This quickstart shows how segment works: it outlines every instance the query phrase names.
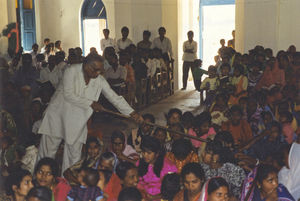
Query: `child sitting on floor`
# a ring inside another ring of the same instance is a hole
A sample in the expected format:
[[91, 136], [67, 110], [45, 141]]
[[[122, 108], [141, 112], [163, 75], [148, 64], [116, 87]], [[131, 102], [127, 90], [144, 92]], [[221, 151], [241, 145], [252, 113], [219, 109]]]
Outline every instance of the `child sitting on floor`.
[[211, 105], [214, 99], [215, 95], [215, 90], [217, 89], [218, 83], [217, 70], [215, 66], [209, 66], [208, 71], [208, 73], [209, 77], [205, 78], [201, 84], [200, 89], [203, 93], [204, 89], [206, 92], [206, 98], [204, 102], [206, 108], [209, 108]]
[[98, 201], [103, 199], [103, 194], [101, 190], [97, 185], [99, 179], [99, 175], [97, 171], [91, 168], [83, 168], [80, 172], [78, 179], [80, 183], [80, 186], [76, 186], [71, 189], [67, 197], [69, 201], [74, 201], [93, 200]]

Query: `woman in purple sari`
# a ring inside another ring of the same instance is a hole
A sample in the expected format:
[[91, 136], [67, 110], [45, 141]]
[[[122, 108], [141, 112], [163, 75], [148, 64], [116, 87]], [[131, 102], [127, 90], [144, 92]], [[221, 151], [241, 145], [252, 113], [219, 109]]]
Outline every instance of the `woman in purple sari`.
[[255, 168], [252, 172], [250, 172], [245, 180], [243, 187], [242, 195], [241, 197], [241, 201], [295, 201], [291, 194], [289, 192], [284, 185], [280, 184], [278, 184], [278, 180], [277, 171], [273, 166], [267, 165], [259, 165], [259, 166]]

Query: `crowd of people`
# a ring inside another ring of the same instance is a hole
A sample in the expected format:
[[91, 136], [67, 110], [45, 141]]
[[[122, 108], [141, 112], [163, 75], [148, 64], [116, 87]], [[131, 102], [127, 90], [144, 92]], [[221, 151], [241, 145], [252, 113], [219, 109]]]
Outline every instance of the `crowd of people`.
[[[0, 151], [1, 184], [0, 200], [33, 201], [87, 201], [91, 200], [122, 201], [160, 200], [165, 201], [276, 201], [300, 201], [300, 130], [298, 126], [300, 122], [300, 55], [295, 46], [290, 46], [287, 51], [280, 50], [274, 57], [272, 50], [258, 45], [246, 54], [242, 54], [234, 50], [234, 38], [226, 47], [224, 39], [220, 41], [221, 46], [215, 59], [215, 64], [208, 67], [207, 71], [202, 68], [202, 61], [196, 57], [197, 45], [193, 38], [193, 31], [188, 32], [188, 41], [184, 42], [183, 90], [186, 89], [188, 70], [192, 69], [195, 87], [201, 94], [202, 113], [196, 115], [191, 112], [173, 108], [166, 114], [167, 130], [151, 126], [147, 123], [155, 124], [155, 115], [148, 113], [140, 116], [133, 110], [142, 79], [146, 79], [148, 84], [157, 73], [168, 72], [173, 59], [171, 40], [165, 37], [166, 31], [162, 26], [158, 31], [160, 36], [150, 42], [150, 31], [144, 31], [142, 41], [135, 46], [128, 37], [129, 29], [124, 26], [121, 31], [123, 37], [116, 41], [110, 38], [108, 29], [102, 30], [105, 38], [101, 40], [102, 56], [92, 47], [89, 56], [83, 57], [81, 48], [69, 49], [67, 58], [60, 41], [51, 44], [50, 39], [44, 39], [44, 46], [38, 54], [38, 44], [33, 44], [31, 53], [18, 52], [8, 65], [5, 59], [0, 58], [2, 88], [1, 92]], [[101, 93], [122, 113], [129, 115], [140, 124], [127, 135], [119, 130], [114, 130], [111, 135], [109, 147], [98, 136], [86, 135], [92, 129], [87, 124], [92, 113], [102, 111], [102, 106], [97, 102]], [[125, 99], [117, 95], [124, 84], [129, 94]], [[202, 80], [204, 73], [209, 76]]]

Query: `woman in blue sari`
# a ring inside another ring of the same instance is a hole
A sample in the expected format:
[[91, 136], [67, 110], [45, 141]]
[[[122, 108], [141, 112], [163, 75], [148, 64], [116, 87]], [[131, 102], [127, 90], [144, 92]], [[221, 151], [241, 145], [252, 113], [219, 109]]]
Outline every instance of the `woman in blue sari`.
[[243, 187], [242, 195], [241, 197], [241, 201], [295, 201], [291, 194], [289, 192], [284, 185], [280, 184], [278, 184], [278, 180], [277, 171], [273, 166], [267, 165], [260, 165], [257, 167], [251, 172], [249, 174], [245, 180]]

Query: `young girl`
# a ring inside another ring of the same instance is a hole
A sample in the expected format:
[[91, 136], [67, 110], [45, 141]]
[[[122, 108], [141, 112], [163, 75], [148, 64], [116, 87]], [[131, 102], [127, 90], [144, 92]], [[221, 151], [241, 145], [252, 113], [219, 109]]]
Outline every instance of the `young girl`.
[[116, 172], [121, 181], [122, 188], [132, 187], [136, 187], [138, 183], [139, 178], [138, 174], [138, 170], [136, 166], [133, 164], [129, 162], [121, 162], [121, 163], [117, 165]]
[[101, 190], [97, 185], [97, 184], [99, 180], [99, 175], [97, 171], [91, 168], [82, 168], [78, 176], [78, 181], [80, 182], [80, 186], [74, 186], [70, 191], [68, 194], [68, 197], [67, 197], [69, 201], [76, 201], [89, 200], [98, 201], [102, 199], [103, 199], [103, 194]]
[[202, 190], [202, 193], [200, 201], [228, 201], [229, 199], [229, 186], [225, 179], [224, 179], [221, 177], [214, 177], [216, 178], [212, 178], [206, 182]]
[[181, 174], [182, 182], [183, 180], [184, 189], [177, 193], [174, 199], [174, 201], [196, 201], [200, 199], [202, 186], [205, 181], [205, 175], [203, 170], [200, 164], [196, 163], [189, 163], [183, 167]]
[[145, 136], [142, 141], [141, 147], [142, 149], [142, 158], [137, 162], [139, 178], [138, 188], [143, 190], [147, 192], [148, 196], [153, 199], [151, 200], [156, 200], [160, 198], [160, 194], [161, 182], [165, 175], [171, 172], [177, 172], [177, 169], [175, 165], [165, 157], [163, 153], [161, 153], [161, 146], [158, 140], [151, 136]]
[[293, 120], [293, 116], [290, 112], [286, 111], [280, 113], [280, 117], [279, 120], [282, 125], [282, 131], [286, 141], [288, 144], [292, 144], [295, 138], [295, 134], [291, 124]]
[[200, 89], [202, 91], [206, 90], [206, 98], [204, 102], [206, 108], [209, 108], [213, 101], [215, 96], [215, 90], [217, 89], [218, 85], [218, 81], [217, 70], [215, 66], [209, 66], [208, 71], [208, 76], [210, 77], [205, 78], [201, 84]]
[[215, 129], [218, 128], [218, 130], [224, 121], [225, 123], [228, 119], [227, 116], [229, 115], [227, 114], [229, 109], [228, 106], [228, 98], [227, 94], [223, 93], [221, 93], [216, 95], [215, 101], [212, 105], [209, 111], [211, 114], [212, 120], [211, 120], [213, 125]]
[[235, 90], [234, 94], [230, 96], [229, 101], [229, 105], [239, 104], [238, 103], [239, 99], [242, 97], [247, 96], [248, 79], [245, 75], [244, 77], [244, 67], [241, 65], [236, 65], [234, 68], [234, 75], [231, 81], [231, 84], [235, 86]]
[[[209, 112], [202, 112], [201, 114], [196, 116], [193, 123], [193, 129], [190, 129], [189, 131], [189, 135], [200, 137], [204, 139], [211, 138], [216, 134], [215, 130], [211, 126], [211, 117]], [[202, 142], [197, 140], [191, 140], [192, 143], [194, 147], [198, 149], [202, 144]]]

